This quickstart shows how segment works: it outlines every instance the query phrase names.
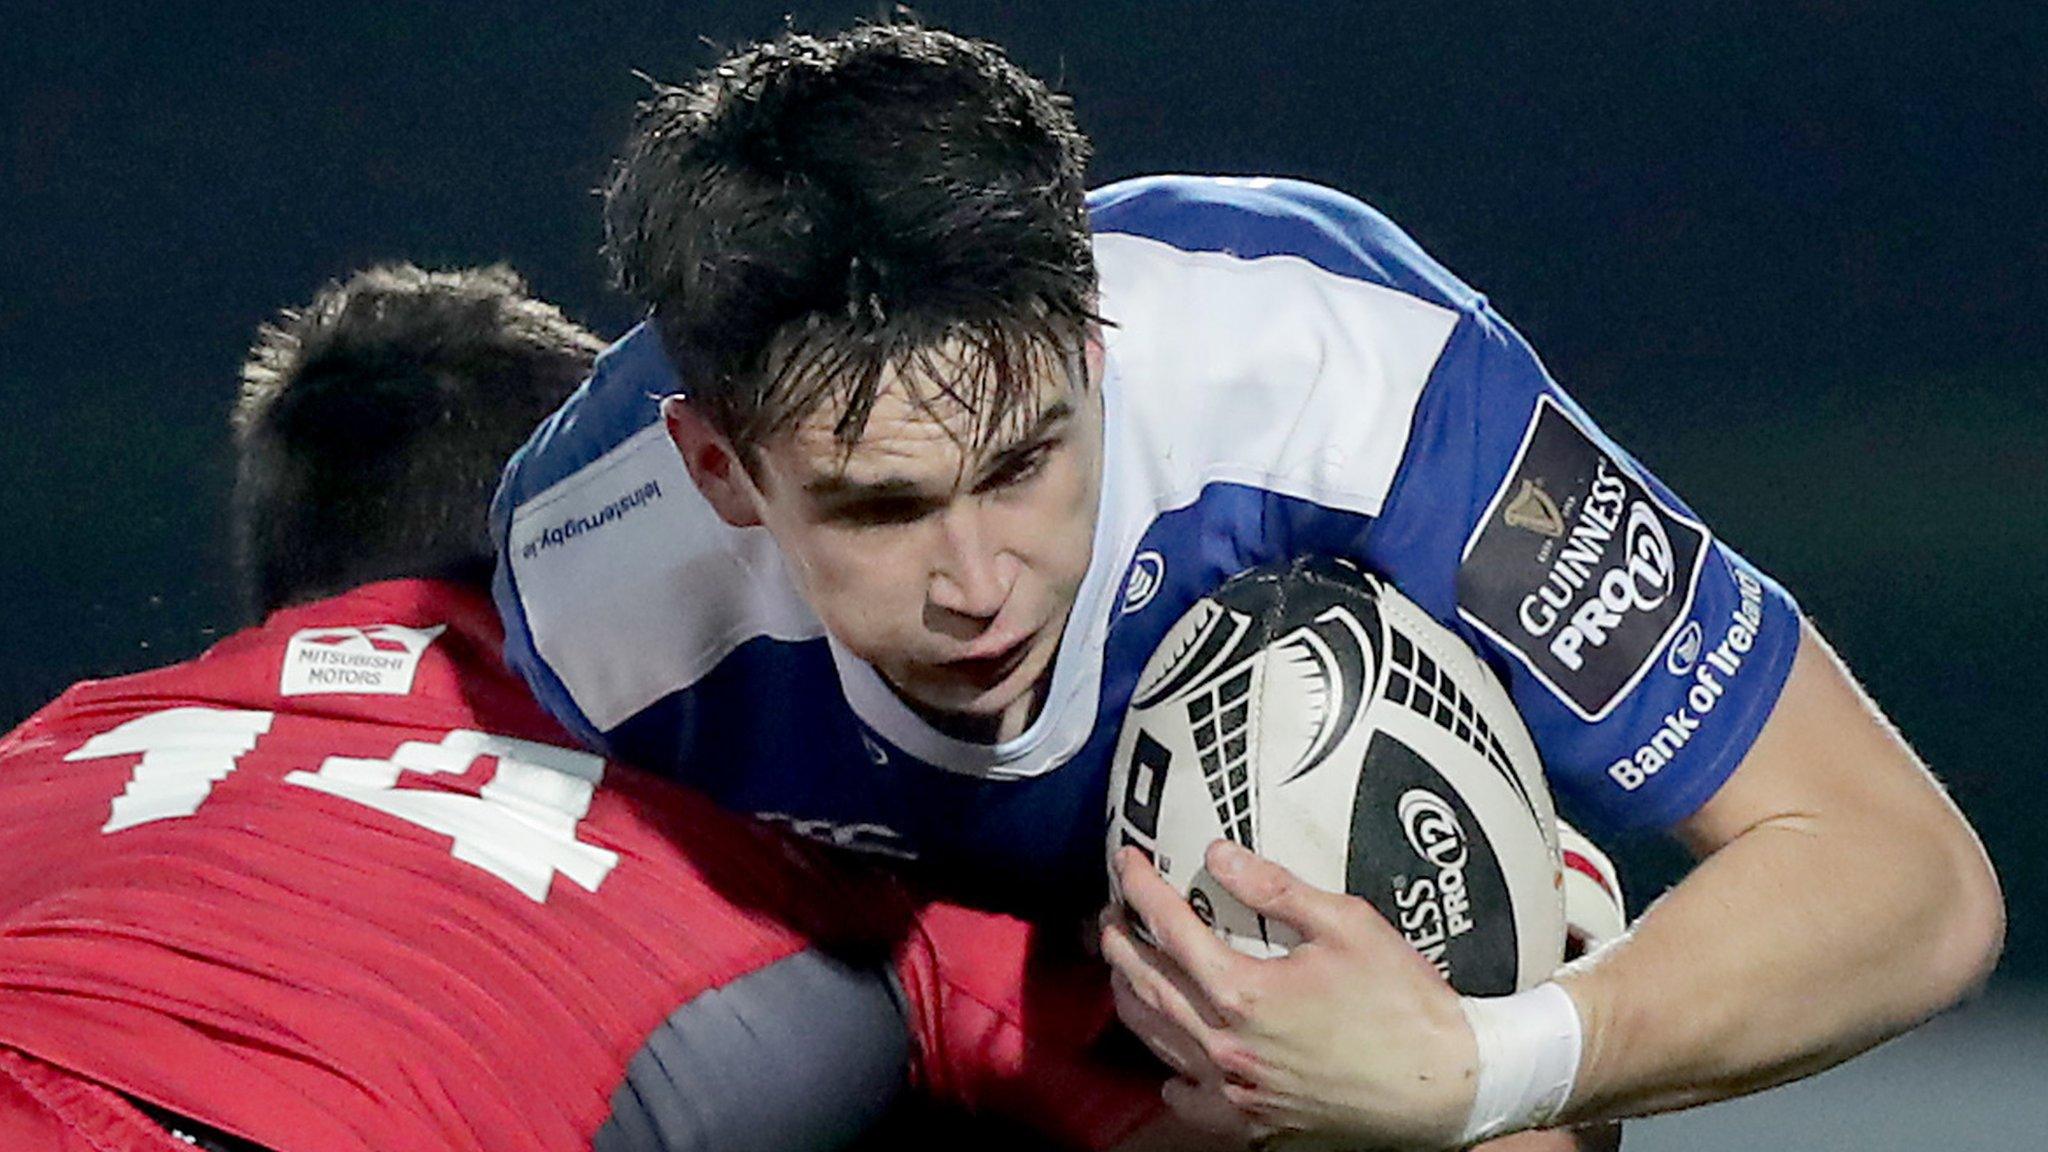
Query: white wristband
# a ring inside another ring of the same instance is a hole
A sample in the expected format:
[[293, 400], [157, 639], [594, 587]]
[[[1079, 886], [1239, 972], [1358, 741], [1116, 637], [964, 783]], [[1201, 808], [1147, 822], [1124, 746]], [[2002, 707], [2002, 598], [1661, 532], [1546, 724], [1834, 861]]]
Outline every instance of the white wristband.
[[1552, 981], [1507, 997], [1461, 998], [1461, 1006], [1477, 1041], [1478, 1071], [1476, 1095], [1460, 1141], [1464, 1144], [1478, 1143], [1505, 1134], [1552, 1123], [1567, 1104], [1575, 1082], [1582, 1048], [1583, 1026], [1571, 994]]

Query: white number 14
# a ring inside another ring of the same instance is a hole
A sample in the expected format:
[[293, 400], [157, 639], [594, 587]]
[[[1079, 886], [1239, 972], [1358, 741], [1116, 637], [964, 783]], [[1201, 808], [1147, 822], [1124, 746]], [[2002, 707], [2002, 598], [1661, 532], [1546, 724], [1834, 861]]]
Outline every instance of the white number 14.
[[[284, 782], [363, 804], [422, 828], [451, 837], [453, 857], [490, 872], [537, 902], [544, 902], [556, 872], [593, 893], [619, 861], [616, 853], [578, 840], [575, 834], [602, 776], [604, 760], [590, 753], [468, 730], [454, 730], [437, 742], [406, 741], [387, 759], [327, 756], [316, 772], [292, 771]], [[111, 833], [149, 822], [192, 815], [272, 725], [271, 712], [184, 707], [151, 713], [94, 737], [65, 757], [68, 762], [142, 754], [125, 789], [114, 801], [103, 832]], [[461, 774], [482, 757], [496, 758], [495, 776], [475, 795], [398, 787], [400, 771]]]

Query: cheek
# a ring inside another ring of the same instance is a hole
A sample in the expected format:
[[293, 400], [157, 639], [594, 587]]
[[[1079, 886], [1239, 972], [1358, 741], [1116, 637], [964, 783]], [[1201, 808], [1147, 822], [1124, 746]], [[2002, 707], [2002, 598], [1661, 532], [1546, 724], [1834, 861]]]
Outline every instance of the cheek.
[[806, 598], [829, 629], [846, 642], [901, 629], [906, 618], [914, 622], [925, 589], [914, 541], [888, 538], [894, 533], [877, 533], [809, 540], [799, 557], [800, 578]]
[[1089, 560], [1099, 495], [1092, 471], [1082, 461], [1063, 467], [1049, 470], [1035, 500], [1030, 502], [1029, 523], [1024, 526], [1027, 551], [1049, 579], [1062, 584], [1077, 583]]

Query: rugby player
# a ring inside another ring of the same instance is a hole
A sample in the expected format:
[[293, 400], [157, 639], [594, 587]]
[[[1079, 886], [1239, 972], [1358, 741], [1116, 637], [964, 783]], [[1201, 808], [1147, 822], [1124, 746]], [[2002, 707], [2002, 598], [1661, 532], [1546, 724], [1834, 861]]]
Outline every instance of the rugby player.
[[1129, 850], [1115, 862], [1159, 949], [1112, 918], [1102, 941], [1125, 986], [1125, 1020], [1184, 1075], [1169, 1096], [1181, 1115], [1248, 1137], [1303, 1131], [1374, 1146], [1442, 1149], [1507, 1131], [1683, 1107], [1777, 1084], [1834, 1064], [1954, 1003], [1985, 979], [2003, 940], [2003, 900], [1975, 834], [1779, 585], [1737, 553], [1567, 397], [1505, 319], [1384, 217], [1349, 196], [1296, 181], [1157, 176], [1083, 192], [1086, 144], [1064, 103], [986, 44], [902, 24], [755, 44], [647, 102], [607, 189], [608, 244], [620, 281], [650, 312], [509, 465], [494, 515], [509, 656], [553, 713], [593, 746], [830, 841], [903, 859], [978, 899], [1045, 913], [1099, 902], [1107, 764], [1136, 675], [1168, 626], [1200, 595], [1240, 569], [1308, 552], [1348, 557], [1382, 574], [1466, 640], [1502, 675], [1535, 737], [1563, 814], [1597, 838], [1650, 830], [1677, 837], [1701, 862], [1624, 940], [1552, 982], [1508, 998], [1461, 999], [1363, 902], [1320, 896], [1220, 845], [1211, 868], [1319, 945], [1270, 962], [1224, 951]]
[[1069, 1146], [1107, 1148], [1160, 1114], [1154, 1070], [1097, 1060], [1091, 1042], [1112, 1020], [1099, 965], [1064, 961], [1018, 920], [916, 902], [898, 882], [576, 749], [505, 666], [488, 588], [487, 500], [504, 456], [588, 371], [601, 342], [536, 299], [504, 268], [438, 274], [395, 265], [361, 272], [265, 330], [248, 361], [235, 419], [241, 576], [261, 622], [184, 664], [72, 688], [0, 742], [0, 1149], [101, 1151], [188, 1148], [322, 1152], [841, 1148], [890, 1108], [909, 1084], [966, 1112], [1013, 1115]]

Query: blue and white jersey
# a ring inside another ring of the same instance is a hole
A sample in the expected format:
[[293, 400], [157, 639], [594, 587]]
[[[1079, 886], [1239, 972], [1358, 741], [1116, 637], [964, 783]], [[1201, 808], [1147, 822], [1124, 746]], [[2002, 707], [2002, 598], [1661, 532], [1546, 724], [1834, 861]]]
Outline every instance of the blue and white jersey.
[[652, 328], [642, 325], [604, 354], [593, 376], [509, 463], [493, 514], [500, 552], [496, 589], [512, 659], [551, 711], [598, 749], [694, 785], [724, 803], [854, 847], [921, 858], [1003, 902], [1082, 902], [1100, 893], [1108, 766], [1135, 679], [1169, 625], [1222, 580], [1254, 565], [1310, 553], [1351, 558], [1386, 577], [1471, 644], [1504, 679], [1534, 736], [1562, 812], [1596, 836], [1669, 826], [1696, 810], [1734, 769], [1770, 713], [1796, 651], [1798, 610], [1782, 590], [1714, 537], [1682, 501], [1595, 427], [1490, 306], [1372, 209], [1330, 190], [1290, 181], [1162, 177], [1111, 185], [1090, 196], [1106, 338], [1104, 479], [1092, 555], [1039, 718], [1017, 739], [993, 746], [961, 742], [926, 725], [868, 666], [839, 647], [799, 596], [765, 530], [729, 528], [697, 493], [658, 416], [658, 397], [680, 390]]

